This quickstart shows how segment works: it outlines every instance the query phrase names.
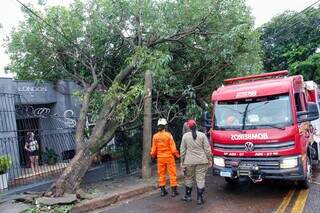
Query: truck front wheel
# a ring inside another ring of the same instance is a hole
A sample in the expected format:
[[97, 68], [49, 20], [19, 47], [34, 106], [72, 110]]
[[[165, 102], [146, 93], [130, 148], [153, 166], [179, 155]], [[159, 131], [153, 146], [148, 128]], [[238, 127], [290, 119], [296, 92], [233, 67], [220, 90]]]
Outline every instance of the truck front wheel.
[[298, 187], [304, 189], [308, 189], [312, 181], [312, 168], [309, 157], [307, 157], [307, 165], [306, 165], [307, 167], [306, 176], [304, 180], [298, 181]]

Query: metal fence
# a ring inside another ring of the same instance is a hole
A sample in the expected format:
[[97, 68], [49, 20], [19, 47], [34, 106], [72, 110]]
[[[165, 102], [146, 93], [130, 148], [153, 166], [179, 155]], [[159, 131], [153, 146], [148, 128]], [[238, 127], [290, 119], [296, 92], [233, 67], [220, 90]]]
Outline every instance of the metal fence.
[[[0, 96], [0, 190], [4, 190], [16, 187], [20, 185], [33, 183], [58, 174], [67, 166], [74, 153], [74, 127], [70, 125], [76, 122], [74, 118], [63, 116], [58, 116], [51, 113], [51, 109], [56, 106], [48, 104], [44, 105], [39, 104], [35, 105], [22, 104], [19, 95], [13, 94], [1, 93]], [[34, 141], [38, 144], [36, 152], [30, 152], [28, 141], [30, 137], [27, 135], [32, 132], [34, 135]]]
[[141, 171], [141, 163], [139, 162], [133, 161], [127, 162], [123, 159], [119, 160], [114, 160], [104, 163], [104, 172], [103, 178], [112, 178], [121, 176], [125, 176], [133, 174], [138, 173]]
[[[129, 137], [128, 138], [124, 132], [116, 132], [114, 140], [113, 140], [103, 147], [97, 155], [98, 159], [97, 159], [100, 164], [103, 164], [104, 170], [103, 178], [110, 178], [115, 177], [124, 176], [140, 172], [141, 171], [142, 149], [142, 145], [137, 139], [139, 136], [135, 138]], [[96, 161], [94, 160], [93, 167]]]
[[[15, 94], [0, 93], [0, 191], [11, 189], [20, 186], [54, 178], [61, 173], [75, 154], [75, 147], [74, 130], [76, 123], [76, 119], [71, 112], [66, 112], [61, 116], [52, 113], [55, 104], [49, 104], [43, 105], [39, 104], [35, 105], [21, 104], [20, 96]], [[95, 158], [92, 166], [103, 166], [106, 175], [110, 177], [125, 175], [137, 172], [140, 168], [139, 157], [130, 154], [130, 144], [116, 140], [119, 142], [111, 141]], [[37, 153], [32, 153], [28, 149], [30, 132], [34, 133], [34, 140], [37, 141], [38, 147]]]

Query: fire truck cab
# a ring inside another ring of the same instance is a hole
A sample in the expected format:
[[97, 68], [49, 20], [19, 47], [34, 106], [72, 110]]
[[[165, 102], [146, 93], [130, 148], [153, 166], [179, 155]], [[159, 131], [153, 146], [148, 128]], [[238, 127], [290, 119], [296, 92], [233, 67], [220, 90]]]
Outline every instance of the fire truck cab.
[[212, 93], [213, 110], [210, 136], [212, 144], [214, 174], [224, 177], [228, 183], [235, 183], [243, 176], [248, 177], [254, 182], [259, 182], [265, 179], [280, 179], [297, 181], [302, 187], [307, 188], [311, 180], [312, 166], [319, 158], [320, 149], [319, 148], [320, 138], [317, 134], [320, 127], [319, 114], [319, 88], [314, 82], [304, 82], [303, 77], [299, 75], [295, 76], [288, 76], [287, 70], [224, 80], [225, 84]]

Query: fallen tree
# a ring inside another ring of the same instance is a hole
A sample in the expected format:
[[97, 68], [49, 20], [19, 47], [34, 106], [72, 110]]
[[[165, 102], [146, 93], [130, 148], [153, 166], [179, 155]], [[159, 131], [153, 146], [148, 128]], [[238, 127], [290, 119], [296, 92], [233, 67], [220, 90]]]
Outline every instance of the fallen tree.
[[[8, 68], [20, 79], [58, 80], [63, 78], [72, 79], [82, 87], [82, 91], [76, 94], [82, 101], [75, 137], [76, 147], [76, 154], [67, 167], [53, 185], [47, 190], [46, 195], [54, 197], [61, 196], [66, 192], [76, 192], [96, 153], [111, 139], [118, 128], [125, 130], [139, 128], [141, 124], [137, 120], [142, 120], [140, 100], [143, 95], [143, 76], [146, 70], [150, 70], [154, 78], [154, 89], [153, 110], [156, 115], [173, 119], [189, 111], [195, 113], [197, 101], [209, 96], [209, 90], [227, 76], [240, 74], [250, 66], [253, 72], [257, 71], [260, 65], [258, 37], [254, 31], [251, 17], [243, 1], [199, 1], [195, 0], [183, 1], [162, 1], [142, 0], [138, 1], [122, 0], [115, 1], [107, 0], [91, 0], [86, 2], [76, 1], [68, 7], [49, 7], [43, 12], [23, 4], [26, 20], [12, 34], [8, 43], [8, 50], [12, 62]], [[85, 125], [86, 117], [89, 112], [96, 118], [95, 125], [88, 130]]]

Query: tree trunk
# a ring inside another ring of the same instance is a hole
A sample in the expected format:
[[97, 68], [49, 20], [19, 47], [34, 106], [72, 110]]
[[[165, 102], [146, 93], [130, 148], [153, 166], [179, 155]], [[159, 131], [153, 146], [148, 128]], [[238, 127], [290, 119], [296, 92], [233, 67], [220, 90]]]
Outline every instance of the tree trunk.
[[111, 140], [118, 126], [118, 122], [115, 118], [115, 108], [118, 104], [120, 100], [116, 98], [110, 103], [105, 105], [101, 111], [98, 119], [94, 128], [91, 136], [87, 144], [81, 147], [81, 148], [71, 161], [67, 167], [63, 172], [55, 183], [49, 188], [45, 194], [47, 196], [60, 197], [66, 192], [75, 192], [79, 186], [83, 177], [89, 168], [91, 164], [95, 154], [102, 148], [104, 144]]
[[45, 195], [53, 197], [58, 197], [62, 196], [65, 192], [74, 193], [78, 189], [81, 182], [85, 174], [89, 168], [95, 155], [101, 148], [105, 143], [111, 140], [114, 135], [115, 131], [117, 127], [117, 123], [112, 122], [107, 125], [106, 133], [104, 134], [103, 139], [101, 133], [96, 132], [96, 134], [91, 137], [91, 141], [89, 142], [88, 146], [83, 146], [71, 161], [68, 166], [63, 172], [60, 176], [58, 180], [48, 189]]
[[142, 177], [143, 179], [147, 179], [151, 177], [150, 156], [151, 147], [152, 127], [152, 76], [150, 72], [146, 70], [145, 77], [145, 87], [144, 108], [144, 114], [143, 135], [143, 148], [142, 169]]
[[90, 99], [91, 95], [93, 90], [85, 90], [84, 98], [83, 98], [80, 111], [79, 117], [76, 128], [75, 140], [76, 148], [76, 153], [78, 153], [81, 149], [83, 144], [84, 134], [86, 119], [87, 114], [89, 109]]
[[[114, 134], [120, 123], [116, 118], [115, 109], [121, 101], [121, 97], [117, 96], [109, 102], [105, 104], [101, 110], [88, 142], [80, 147], [78, 151], [67, 167], [63, 172], [55, 183], [49, 188], [45, 194], [45, 196], [58, 197], [62, 196], [65, 192], [69, 192], [73, 193], [77, 190], [85, 174], [89, 168], [94, 158], [94, 156], [105, 144], [111, 140]], [[120, 83], [134, 70], [134, 66], [129, 66], [120, 72], [116, 77], [112, 83]]]

